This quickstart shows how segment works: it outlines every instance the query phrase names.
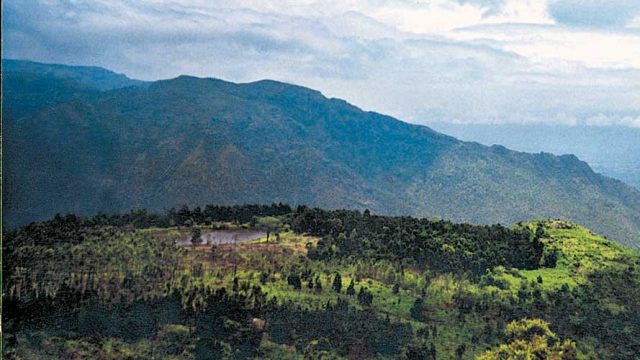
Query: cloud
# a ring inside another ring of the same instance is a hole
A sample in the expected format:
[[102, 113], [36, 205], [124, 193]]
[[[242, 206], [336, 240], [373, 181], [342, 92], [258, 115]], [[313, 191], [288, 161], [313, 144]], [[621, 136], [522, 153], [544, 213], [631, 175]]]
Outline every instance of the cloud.
[[610, 29], [606, 31], [590, 28], [580, 28], [547, 24], [522, 24], [505, 23], [480, 25], [458, 29], [451, 33], [450, 37], [463, 41], [482, 42], [498, 48], [514, 52], [536, 62], [543, 62], [548, 69], [551, 65], [558, 67], [573, 66], [572, 63], [580, 63], [593, 68], [640, 68], [640, 31], [626, 28]]
[[506, 4], [506, 0], [456, 0], [459, 4], [464, 5], [468, 4], [481, 7], [483, 10], [483, 16], [487, 16], [499, 14], [504, 9]]
[[629, 116], [613, 115], [597, 114], [586, 119], [585, 124], [589, 126], [623, 126], [636, 128], [640, 128], [640, 116]]
[[640, 14], [640, 2], [637, 0], [551, 0], [549, 4], [549, 14], [559, 23], [571, 26], [594, 27], [604, 28], [613, 27], [623, 27], [633, 21], [636, 16]]
[[[4, 57], [27, 58], [38, 61], [101, 66], [145, 80], [174, 77], [183, 74], [219, 78], [242, 82], [268, 78], [299, 84], [318, 89], [329, 96], [343, 98], [363, 108], [389, 114], [411, 122], [542, 123], [580, 124], [587, 122], [631, 127], [640, 115], [640, 60], [640, 35], [630, 30], [611, 32], [588, 31], [550, 24], [516, 24], [486, 25], [497, 19], [526, 19], [518, 13], [529, 8], [526, 1], [505, 0], [501, 13], [481, 19], [482, 8], [499, 7], [502, 1], [435, 0], [430, 2], [373, 0], [365, 1], [239, 1], [112, 1], [14, 0], [4, 4]], [[421, 23], [459, 12], [465, 15], [461, 18], [446, 18], [428, 34]], [[458, 31], [447, 31], [461, 21], [469, 25]], [[615, 121], [596, 121], [600, 113]], [[612, 44], [620, 44], [623, 50], [609, 49]]]

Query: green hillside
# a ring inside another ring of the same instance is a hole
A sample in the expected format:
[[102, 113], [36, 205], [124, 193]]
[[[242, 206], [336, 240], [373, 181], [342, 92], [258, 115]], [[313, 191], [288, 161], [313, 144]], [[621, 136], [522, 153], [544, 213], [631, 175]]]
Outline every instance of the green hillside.
[[[639, 257], [636, 252], [605, 239], [580, 226], [562, 220], [534, 221], [507, 228], [499, 226], [478, 226], [404, 217], [385, 217], [351, 211], [331, 211], [275, 205], [268, 207], [253, 206], [184, 208], [160, 216], [141, 211], [118, 216], [62, 217], [4, 233], [4, 354], [6, 358], [27, 359], [87, 358], [96, 359], [242, 359], [246, 358], [289, 359], [397, 359], [633, 359], [640, 351], [640, 288]], [[250, 229], [269, 231], [270, 235], [250, 242], [176, 247], [175, 240], [217, 229], [241, 232]]]
[[88, 87], [91, 81], [75, 82], [73, 77], [63, 78], [49, 72], [43, 75], [8, 71], [5, 75], [3, 117], [5, 137], [5, 221], [12, 225], [48, 218], [58, 213], [94, 214], [100, 212], [120, 212], [135, 208], [161, 210], [186, 204], [224, 203], [283, 202], [333, 208], [370, 209], [378, 213], [442, 218], [466, 222], [511, 224], [533, 218], [563, 218], [578, 222], [623, 244], [637, 247], [640, 237], [640, 192], [618, 181], [594, 173], [587, 164], [574, 157], [519, 153], [498, 146], [488, 147], [460, 141], [422, 126], [411, 125], [378, 113], [366, 112], [339, 99], [328, 99], [317, 91], [270, 80], [244, 84], [184, 76], [137, 87], [116, 88], [105, 92]]

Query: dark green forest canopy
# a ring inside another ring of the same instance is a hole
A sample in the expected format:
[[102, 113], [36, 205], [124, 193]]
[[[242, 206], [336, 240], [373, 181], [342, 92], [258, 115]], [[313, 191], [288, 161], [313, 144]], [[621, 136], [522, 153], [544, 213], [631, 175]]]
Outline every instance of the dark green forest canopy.
[[[510, 228], [451, 223], [447, 221], [373, 215], [368, 211], [330, 210], [274, 204], [267, 205], [184, 207], [161, 214], [140, 210], [120, 215], [60, 216], [3, 233], [3, 320], [6, 356], [43, 359], [84, 357], [119, 359], [134, 355], [140, 358], [170, 358], [178, 355], [196, 359], [223, 358], [318, 358], [328, 356], [352, 358], [361, 353], [366, 358], [436, 358], [491, 359], [501, 352], [520, 350], [560, 355], [559, 359], [629, 359], [639, 352], [640, 276], [638, 254], [574, 224], [558, 220], [535, 221]], [[204, 232], [221, 227], [240, 229], [265, 227], [263, 218], [276, 218], [281, 221], [269, 244], [263, 240], [236, 246], [177, 246], [174, 239], [152, 235], [172, 231], [188, 236], [194, 227]], [[515, 329], [522, 332], [518, 338], [511, 337]], [[544, 337], [544, 349], [536, 349]]]
[[240, 224], [247, 223], [256, 226], [256, 218], [282, 215], [293, 231], [323, 237], [309, 253], [309, 257], [316, 259], [345, 258], [359, 258], [398, 261], [409, 266], [427, 267], [438, 272], [472, 272], [479, 276], [487, 269], [499, 265], [523, 269], [540, 267], [543, 251], [542, 243], [528, 228], [510, 229], [500, 225], [484, 226], [465, 224], [456, 224], [448, 221], [371, 215], [368, 210], [363, 213], [351, 210], [328, 211], [300, 206], [294, 210], [286, 204], [274, 204], [269, 206], [252, 205], [238, 206], [217, 206], [209, 205], [204, 207], [171, 209], [163, 216], [143, 210], [134, 211], [123, 215], [99, 215], [91, 217], [57, 216], [51, 221], [33, 224], [7, 233], [6, 242], [9, 247], [24, 245], [51, 245], [80, 242], [98, 229], [106, 227], [127, 227], [137, 228], [204, 225], [217, 221], [228, 221]]
[[543, 246], [539, 239], [527, 228], [509, 229], [500, 225], [480, 226], [406, 217], [392, 217], [371, 215], [367, 210], [363, 213], [343, 210], [329, 211], [299, 207], [293, 215], [291, 225], [294, 231], [307, 233], [323, 237], [309, 253], [310, 257], [318, 259], [343, 258], [353, 259], [358, 258], [386, 259], [409, 266], [425, 267], [437, 272], [471, 272], [477, 275], [483, 274], [485, 270], [499, 265], [523, 269], [538, 268], [541, 264], [543, 253]]

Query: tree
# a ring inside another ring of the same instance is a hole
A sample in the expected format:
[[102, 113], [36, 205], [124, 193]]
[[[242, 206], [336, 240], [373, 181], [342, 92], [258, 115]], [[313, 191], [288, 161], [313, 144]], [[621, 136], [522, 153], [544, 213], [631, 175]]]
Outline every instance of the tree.
[[366, 306], [372, 306], [373, 294], [367, 290], [364, 286], [362, 286], [358, 294], [358, 301], [361, 305]]
[[191, 243], [194, 245], [198, 245], [202, 243], [201, 235], [202, 235], [200, 228], [196, 227], [193, 227], [191, 230]]
[[315, 360], [336, 360], [341, 358], [332, 352], [332, 347], [330, 341], [326, 338], [312, 339], [304, 348], [304, 359]]
[[[180, 226], [186, 225], [188, 220], [190, 220], [191, 213], [188, 206], [185, 203], [180, 209], [177, 213], [177, 225]], [[193, 222], [189, 221], [189, 224]]]
[[341, 291], [342, 285], [342, 281], [340, 273], [336, 273], [336, 274], [333, 281], [332, 288], [336, 293], [340, 293]]
[[401, 359], [412, 360], [420, 360], [427, 359], [431, 360], [432, 358], [431, 356], [430, 345], [426, 342], [422, 340], [418, 340], [410, 343], [407, 345], [402, 354]]
[[354, 279], [352, 278], [348, 287], [346, 290], [346, 294], [349, 296], [355, 296], [355, 288]]
[[269, 241], [269, 237], [271, 233], [279, 234], [280, 231], [283, 225], [281, 220], [279, 218], [272, 216], [264, 216], [266, 217], [261, 217], [257, 219], [257, 225], [265, 230], [267, 234], [267, 244]]
[[155, 356], [152, 358], [165, 358], [168, 354], [175, 355], [191, 354], [195, 348], [197, 339], [193, 335], [193, 328], [181, 325], [168, 324], [170, 325], [162, 325], [156, 335], [157, 344], [154, 348]]
[[424, 301], [422, 298], [417, 298], [414, 303], [410, 310], [410, 313], [411, 317], [418, 321], [424, 321], [423, 307]]
[[397, 283], [393, 286], [392, 291], [392, 292], [395, 296], [396, 295], [399, 293], [399, 284]]
[[544, 266], [548, 268], [555, 268], [557, 264], [558, 258], [559, 257], [557, 249], [554, 249], [544, 255]]
[[541, 359], [572, 360], [577, 359], [577, 352], [576, 345], [573, 341], [569, 340], [560, 341], [556, 334], [551, 331], [548, 325], [544, 320], [536, 319], [523, 319], [518, 321], [514, 321], [508, 324], [505, 330], [505, 335], [511, 342], [501, 345], [480, 355], [477, 359], [482, 360], [523, 359]]
[[292, 285], [296, 290], [300, 290], [302, 287], [301, 279], [299, 275], [295, 274], [292, 274], [288, 276], [287, 280], [289, 285]]
[[269, 274], [268, 273], [263, 271], [263, 272], [260, 273], [259, 282], [263, 285], [264, 285], [268, 282], [269, 278]]

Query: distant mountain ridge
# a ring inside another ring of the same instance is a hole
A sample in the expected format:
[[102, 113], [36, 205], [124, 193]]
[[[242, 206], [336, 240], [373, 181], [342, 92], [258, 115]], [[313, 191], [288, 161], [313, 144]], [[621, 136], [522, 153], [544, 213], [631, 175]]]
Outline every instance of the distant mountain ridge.
[[437, 123], [428, 124], [436, 130], [466, 141], [476, 141], [486, 145], [500, 144], [517, 151], [530, 152], [546, 151], [556, 154], [574, 154], [586, 162], [597, 172], [621, 180], [626, 183], [640, 189], [640, 128], [615, 126], [554, 125], [548, 124], [465, 124]]
[[2, 59], [2, 66], [3, 72], [20, 72], [29, 74], [46, 75], [75, 81], [82, 85], [102, 91], [134, 86], [148, 86], [149, 83], [144, 81], [131, 79], [125, 75], [116, 73], [100, 67], [90, 66], [74, 66], [55, 64], [46, 64], [32, 61], [24, 60]]
[[[3, 112], [5, 127], [5, 222], [16, 224], [46, 218], [58, 212], [85, 214], [122, 211], [140, 207], [158, 210], [182, 205], [286, 202], [332, 208], [367, 208], [378, 213], [438, 217], [474, 223], [510, 223], [538, 218], [563, 218], [583, 224], [622, 243], [633, 246], [640, 244], [640, 192], [624, 183], [595, 173], [589, 166], [572, 155], [529, 154], [457, 140], [423, 126], [413, 125], [374, 112], [366, 112], [339, 99], [328, 99], [316, 90], [269, 80], [243, 84], [185, 76], [138, 86], [124, 86], [106, 91], [50, 72], [40, 74], [4, 70], [5, 88]], [[29, 87], [34, 81], [49, 85]]]

